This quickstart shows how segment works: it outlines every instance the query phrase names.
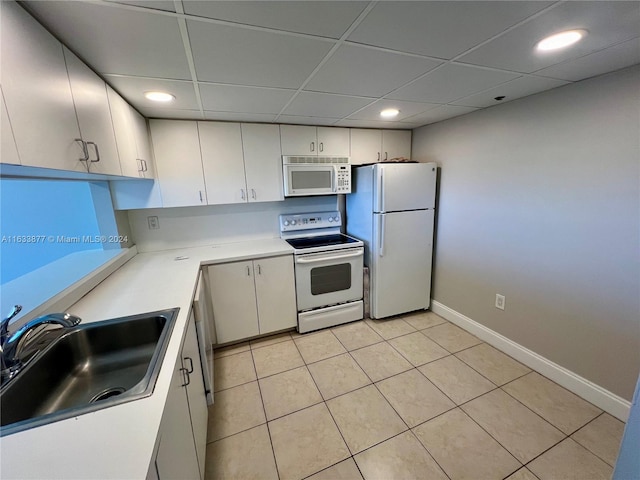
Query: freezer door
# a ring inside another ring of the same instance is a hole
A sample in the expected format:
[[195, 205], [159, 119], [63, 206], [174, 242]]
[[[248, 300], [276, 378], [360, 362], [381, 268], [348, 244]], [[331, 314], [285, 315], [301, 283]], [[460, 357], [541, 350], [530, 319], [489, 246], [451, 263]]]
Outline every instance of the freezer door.
[[436, 163], [398, 163], [396, 164], [381, 164], [375, 165], [374, 178], [375, 185], [374, 190], [374, 212], [390, 212], [423, 209], [431, 209], [435, 208], [436, 172]]
[[434, 210], [418, 210], [374, 215], [374, 247], [371, 253], [373, 265], [370, 271], [371, 318], [383, 318], [429, 307], [430, 301]]

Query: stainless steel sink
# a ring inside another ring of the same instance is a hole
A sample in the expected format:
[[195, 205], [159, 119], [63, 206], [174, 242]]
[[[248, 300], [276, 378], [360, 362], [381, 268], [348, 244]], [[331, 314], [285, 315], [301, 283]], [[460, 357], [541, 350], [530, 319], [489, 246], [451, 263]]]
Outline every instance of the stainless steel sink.
[[86, 324], [71, 328], [31, 359], [28, 365], [0, 391], [0, 437], [27, 429], [94, 411], [151, 395], [153, 391], [175, 320], [179, 309], [174, 309]]

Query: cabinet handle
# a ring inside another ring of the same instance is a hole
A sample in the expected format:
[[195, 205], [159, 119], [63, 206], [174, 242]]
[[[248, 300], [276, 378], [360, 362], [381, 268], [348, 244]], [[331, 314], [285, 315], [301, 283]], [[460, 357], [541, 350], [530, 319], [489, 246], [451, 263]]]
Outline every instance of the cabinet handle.
[[246, 267], [247, 271], [247, 275], [250, 276], [250, 267], [248, 266]]
[[79, 158], [79, 161], [85, 162], [89, 160], [89, 155], [87, 146], [85, 142], [80, 138], [76, 138], [75, 141], [79, 143], [83, 151], [84, 157], [85, 158]]
[[256, 193], [255, 189], [252, 188], [251, 190], [252, 194], [252, 197], [255, 201], [257, 197], [256, 198]]
[[[93, 145], [95, 150], [96, 155], [96, 159], [95, 160], [91, 160], [92, 163], [95, 163], [100, 161], [100, 156], [98, 146], [95, 142], [91, 141], [86, 142], [87, 145]], [[88, 158], [88, 153], [87, 156]]]
[[241, 198], [242, 200], [246, 200], [245, 191], [244, 189], [241, 189]]
[[259, 264], [257, 265], [258, 269], [258, 274], [261, 275], [261, 265]]
[[138, 167], [138, 172], [144, 172], [143, 161], [144, 160], [140, 159], [137, 158], [136, 160], [139, 166]]
[[310, 150], [312, 153], [315, 149], [315, 142], [311, 142], [310, 145]]
[[320, 142], [319, 145], [319, 151], [322, 152], [323, 152], [323, 142]]
[[388, 161], [388, 152], [385, 152], [385, 161]]
[[201, 204], [203, 201], [203, 197], [202, 192], [203, 191], [199, 190], [199, 197]]
[[140, 166], [139, 171], [142, 172], [146, 172], [148, 169], [146, 160], [142, 159], [137, 159], [138, 162], [140, 162]]
[[185, 362], [187, 360], [188, 360], [190, 365], [190, 367], [187, 371], [188, 375], [189, 374], [193, 373], [194, 369], [193, 365], [193, 361], [191, 357], [184, 357]]
[[377, 152], [378, 156], [377, 157], [377, 162], [380, 162], [381, 158], [381, 153], [379, 152]]
[[183, 387], [185, 387], [189, 385], [190, 383], [190, 377], [189, 372], [188, 370], [184, 368], [180, 368], [180, 370], [184, 373], [182, 374], [186, 374], [186, 382], [181, 385]]

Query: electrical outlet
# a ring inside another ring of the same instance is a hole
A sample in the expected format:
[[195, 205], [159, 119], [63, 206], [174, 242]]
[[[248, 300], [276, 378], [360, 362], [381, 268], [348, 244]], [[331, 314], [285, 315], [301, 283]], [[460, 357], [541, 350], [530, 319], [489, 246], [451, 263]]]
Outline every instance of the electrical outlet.
[[159, 224], [159, 220], [157, 216], [148, 216], [148, 225], [149, 229], [158, 229], [160, 228]]
[[505, 297], [504, 295], [496, 294], [495, 303], [495, 307], [502, 310], [505, 310]]

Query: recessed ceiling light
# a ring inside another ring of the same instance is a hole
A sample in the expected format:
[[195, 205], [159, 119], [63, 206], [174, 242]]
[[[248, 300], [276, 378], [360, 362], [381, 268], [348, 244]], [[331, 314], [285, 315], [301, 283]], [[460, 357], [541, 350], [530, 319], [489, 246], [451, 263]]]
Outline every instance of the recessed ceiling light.
[[159, 102], [170, 102], [174, 100], [175, 96], [171, 94], [165, 92], [157, 91], [149, 91], [144, 93], [145, 98], [152, 101]]
[[390, 108], [388, 109], [383, 110], [380, 112], [380, 116], [384, 118], [392, 118], [396, 116], [400, 113], [398, 109]]
[[545, 38], [539, 42], [536, 47], [538, 51], [547, 51], [559, 49], [569, 46], [579, 41], [586, 35], [587, 31], [580, 29], [578, 30], [571, 30], [558, 33]]

